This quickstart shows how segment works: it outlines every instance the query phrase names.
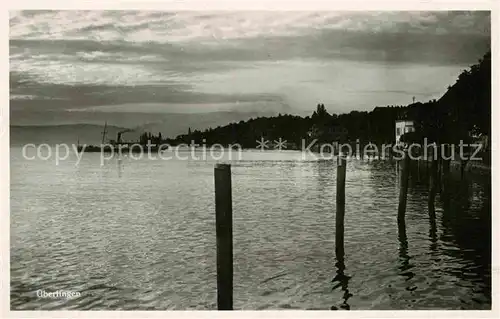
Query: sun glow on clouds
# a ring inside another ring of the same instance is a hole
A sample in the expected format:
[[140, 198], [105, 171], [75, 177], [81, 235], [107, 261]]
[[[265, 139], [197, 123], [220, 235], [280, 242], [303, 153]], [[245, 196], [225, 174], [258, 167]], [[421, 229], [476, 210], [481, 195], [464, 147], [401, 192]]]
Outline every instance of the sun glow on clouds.
[[[264, 95], [275, 96], [276, 106], [284, 101], [294, 108], [310, 110], [321, 101], [333, 112], [344, 112], [353, 109], [369, 109], [376, 105], [407, 103], [412, 95], [422, 100], [438, 97], [463, 69], [483, 55], [489, 44], [489, 12], [322, 12], [180, 12], [54, 11], [38, 12], [11, 12], [10, 23], [10, 72], [19, 79], [10, 90], [18, 96], [38, 96], [30, 91], [39, 83], [46, 92], [55, 92], [52, 99], [73, 97], [79, 107], [99, 105], [100, 100], [91, 100], [98, 92], [86, 93], [85, 100], [76, 88], [83, 86], [95, 86], [105, 90], [107, 86], [127, 88], [127, 93], [143, 97], [143, 103], [158, 102], [147, 100], [154, 96], [165, 96], [165, 103], [184, 102], [187, 109], [199, 110], [191, 101], [206, 102], [204, 108], [212, 110], [219, 108], [213, 102], [227, 95], [233, 100], [242, 95], [258, 104]], [[174, 83], [176, 100], [171, 102], [165, 92]], [[131, 106], [123, 102], [122, 91], [116, 90], [116, 104]], [[27, 79], [31, 82], [29, 87], [18, 85]], [[111, 107], [112, 111], [120, 111], [119, 107]], [[51, 91], [50, 84], [58, 87]], [[113, 101], [112, 95], [106, 101]]]
[[[410, 102], [412, 97], [416, 96], [424, 100], [435, 98], [444, 91], [446, 87], [436, 87], [434, 82], [443, 83], [453, 83], [457, 76], [457, 69], [453, 66], [428, 66], [416, 64], [392, 65], [388, 64], [382, 67], [378, 64], [374, 63], [346, 61], [329, 61], [325, 62], [295, 60], [283, 62], [265, 62], [257, 64], [254, 68], [236, 70], [224, 73], [204, 74], [197, 78], [195, 84], [195, 90], [202, 92], [224, 93], [230, 86], [232, 91], [241, 94], [253, 94], [265, 91], [288, 97], [287, 101], [292, 107], [300, 109], [316, 101], [321, 101], [331, 106], [334, 111], [341, 109], [343, 105], [357, 105], [366, 110], [377, 105], [400, 104], [406, 104]], [[429, 77], [434, 77], [433, 81], [429, 81]], [[267, 80], [262, 80], [264, 73]]]

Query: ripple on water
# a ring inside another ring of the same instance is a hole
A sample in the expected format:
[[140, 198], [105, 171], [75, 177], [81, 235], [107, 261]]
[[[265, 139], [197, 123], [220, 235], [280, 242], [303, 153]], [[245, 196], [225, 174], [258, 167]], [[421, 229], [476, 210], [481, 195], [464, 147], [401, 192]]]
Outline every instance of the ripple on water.
[[[427, 203], [427, 187], [424, 176], [410, 183], [405, 229], [402, 234], [396, 225], [398, 187], [396, 170], [391, 163], [380, 161], [368, 163], [349, 161], [346, 180], [345, 261], [341, 272], [335, 256], [335, 167], [331, 162], [299, 161], [292, 151], [263, 161], [252, 153], [248, 160], [233, 164], [234, 300], [236, 309], [487, 309], [491, 307], [491, 209], [488, 185], [479, 180], [459, 184], [449, 207], [445, 209], [438, 195], [435, 220], [430, 220]], [[13, 151], [16, 161], [11, 161], [11, 309], [51, 309], [216, 309], [215, 236], [213, 185], [213, 162], [170, 162], [122, 161], [119, 172], [114, 161], [100, 167], [98, 158], [91, 154], [77, 167], [68, 163], [54, 168], [49, 162], [33, 161], [27, 165]], [[82, 297], [74, 299], [43, 299], [36, 296], [37, 289], [79, 291]]]

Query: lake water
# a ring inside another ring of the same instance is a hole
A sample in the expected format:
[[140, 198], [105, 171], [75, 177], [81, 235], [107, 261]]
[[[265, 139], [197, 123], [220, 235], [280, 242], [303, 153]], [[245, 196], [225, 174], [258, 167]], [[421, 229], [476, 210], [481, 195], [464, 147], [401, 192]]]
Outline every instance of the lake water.
[[[345, 241], [345, 273], [349, 279], [341, 285], [332, 281], [338, 272], [335, 256], [335, 183], [336, 167], [332, 161], [303, 160], [300, 152], [244, 152], [243, 161], [232, 161], [234, 262], [234, 309], [329, 309], [333, 307], [348, 309], [491, 309], [491, 190], [489, 177], [469, 176], [463, 182], [454, 181], [450, 205], [445, 210], [439, 194], [436, 199], [436, 220], [430, 220], [427, 207], [427, 187], [425, 174], [411, 178], [404, 232], [397, 228], [398, 175], [395, 164], [388, 161], [348, 160], [346, 190]], [[19, 310], [37, 309], [158, 310], [181, 309], [216, 309], [216, 264], [213, 160], [161, 161], [122, 159], [110, 159], [101, 167], [99, 154], [86, 153], [77, 167], [73, 158], [57, 165], [51, 160], [25, 160], [19, 148], [11, 148], [11, 308]], [[80, 292], [80, 297], [73, 299], [38, 298], [36, 292], [39, 288], [49, 292], [59, 290]]]

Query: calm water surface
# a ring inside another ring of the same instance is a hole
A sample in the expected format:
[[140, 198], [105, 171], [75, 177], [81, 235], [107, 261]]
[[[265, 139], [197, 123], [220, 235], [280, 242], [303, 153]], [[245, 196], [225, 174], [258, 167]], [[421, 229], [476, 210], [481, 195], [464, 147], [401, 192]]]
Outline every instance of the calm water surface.
[[[490, 181], [488, 177], [470, 176], [462, 183], [454, 182], [451, 202], [446, 206], [438, 194], [436, 201], [436, 220], [428, 218], [426, 174], [413, 177], [410, 185], [405, 229], [399, 230], [396, 223], [398, 186], [397, 169], [392, 162], [349, 160], [347, 169], [345, 233], [345, 282], [332, 281], [339, 270], [334, 252], [335, 224], [335, 165], [330, 161], [301, 160], [301, 153], [291, 152], [271, 153], [245, 152], [242, 161], [232, 161], [234, 226], [234, 300], [236, 309], [329, 309], [333, 307], [350, 309], [491, 309], [491, 228]], [[11, 148], [11, 309], [139, 309], [216, 309], [215, 232], [213, 169], [215, 160], [192, 161], [109, 160], [101, 167], [99, 154], [85, 154], [79, 165], [72, 158], [57, 165], [52, 161], [22, 159], [21, 149]], [[75, 299], [43, 299], [36, 296], [37, 289], [79, 291], [81, 296]]]

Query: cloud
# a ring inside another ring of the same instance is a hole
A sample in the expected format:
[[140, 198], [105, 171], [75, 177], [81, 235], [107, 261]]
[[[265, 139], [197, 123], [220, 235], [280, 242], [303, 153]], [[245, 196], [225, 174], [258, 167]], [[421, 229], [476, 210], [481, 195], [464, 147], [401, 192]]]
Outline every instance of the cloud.
[[[394, 104], [406, 97], [403, 92], [414, 92], [420, 96], [432, 96], [444, 89], [463, 68], [477, 61], [490, 47], [490, 12], [188, 12], [85, 11], [23, 11], [10, 13], [10, 40], [11, 108], [67, 109], [112, 105], [125, 105], [128, 111], [132, 103], [148, 103], [185, 104], [187, 108], [197, 109], [198, 104], [215, 109], [226, 103], [266, 103], [270, 100], [278, 106], [284, 103], [304, 109], [321, 101], [327, 101], [344, 109], [364, 107], [372, 102]], [[346, 85], [363, 96], [362, 100], [346, 90]], [[342, 78], [335, 72], [325, 72], [333, 67], [342, 70]], [[386, 91], [386, 97], [376, 91]], [[120, 107], [106, 108], [119, 111]], [[380, 81], [387, 81], [381, 88]]]
[[291, 36], [309, 34], [315, 30], [328, 29], [379, 32], [423, 32], [430, 33], [443, 32], [447, 34], [480, 34], [489, 33], [489, 12], [478, 11], [468, 12], [455, 11], [445, 12], [277, 12], [273, 11], [249, 12], [177, 12], [119, 11], [27, 11], [10, 14], [10, 38], [64, 39], [68, 40], [125, 41], [137, 43], [170, 43], [196, 41], [215, 41], [257, 37], [273, 34], [277, 36]]
[[466, 65], [474, 62], [490, 48], [490, 37], [464, 34], [455, 36], [397, 33], [370, 33], [354, 31], [325, 30], [315, 36], [270, 36], [240, 40], [235, 40], [231, 43], [205, 47], [198, 44], [184, 47], [173, 45], [95, 42], [87, 40], [11, 40], [10, 70], [37, 78], [40, 81], [61, 84], [103, 84], [128, 86], [150, 84], [154, 85], [172, 81], [187, 82], [195, 81], [196, 73], [224, 72], [240, 68], [253, 68], [255, 62], [299, 59], [367, 61], [389, 63], [415, 63], [445, 65]]
[[275, 94], [258, 92], [252, 93], [241, 93], [227, 92], [217, 93], [193, 91], [191, 86], [185, 84], [173, 82], [154, 85], [139, 85], [131, 86], [100, 84], [82, 84], [77, 85], [34, 81], [16, 72], [11, 72], [10, 76], [11, 90], [11, 109], [58, 111], [62, 110], [75, 111], [101, 111], [112, 112], [116, 111], [131, 112], [139, 112], [180, 113], [226, 111], [233, 109], [261, 110], [268, 105], [273, 105], [277, 108], [287, 107], [281, 97]]

